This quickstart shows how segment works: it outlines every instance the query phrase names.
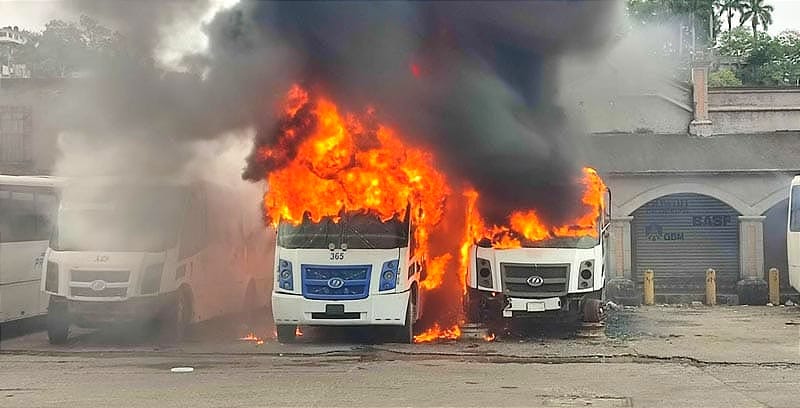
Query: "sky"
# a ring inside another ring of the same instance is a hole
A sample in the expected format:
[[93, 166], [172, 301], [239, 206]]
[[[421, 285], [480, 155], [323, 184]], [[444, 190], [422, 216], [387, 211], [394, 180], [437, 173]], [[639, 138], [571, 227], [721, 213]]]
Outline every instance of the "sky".
[[[62, 1], [56, 0], [0, 0], [0, 27], [15, 25], [33, 31], [41, 31], [49, 20], [57, 18], [76, 20], [79, 16], [65, 10], [59, 6]], [[772, 36], [788, 29], [800, 30], [800, 0], [767, 0], [767, 4], [774, 6], [773, 24], [767, 29]], [[165, 59], [170, 59], [188, 49], [202, 48], [206, 43], [199, 24], [195, 27], [181, 27], [176, 31], [180, 34], [178, 40], [173, 40], [173, 44], [166, 44], [163, 51]], [[221, 7], [226, 7], [237, 2], [237, 0], [214, 0], [214, 8], [208, 12], [207, 19], [213, 16], [213, 11]]]

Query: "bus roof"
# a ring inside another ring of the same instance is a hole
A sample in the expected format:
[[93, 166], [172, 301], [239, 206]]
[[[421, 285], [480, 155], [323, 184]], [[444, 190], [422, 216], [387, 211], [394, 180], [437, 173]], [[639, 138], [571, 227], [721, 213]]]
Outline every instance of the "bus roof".
[[54, 188], [59, 186], [63, 183], [63, 179], [61, 178], [50, 176], [28, 176], [6, 175], [0, 175], [0, 186], [4, 185], [15, 186], [45, 187], [52, 187]]

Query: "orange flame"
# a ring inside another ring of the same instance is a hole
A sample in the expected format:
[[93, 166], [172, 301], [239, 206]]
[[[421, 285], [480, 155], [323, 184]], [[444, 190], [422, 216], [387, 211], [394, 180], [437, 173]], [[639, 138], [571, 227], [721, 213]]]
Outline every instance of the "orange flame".
[[512, 212], [508, 219], [508, 226], [485, 226], [476, 205], [478, 193], [474, 191], [468, 192], [467, 235], [467, 240], [462, 248], [462, 264], [466, 265], [466, 253], [470, 245], [485, 237], [491, 239], [493, 248], [519, 248], [523, 245], [518, 237], [522, 237], [530, 241], [540, 241], [556, 237], [597, 237], [599, 232], [598, 227], [599, 217], [605, 205], [604, 198], [606, 187], [603, 181], [594, 169], [586, 167], [583, 171], [583, 176], [580, 182], [585, 187], [582, 199], [584, 210], [580, 215], [565, 225], [551, 225], [541, 219], [534, 209], [519, 210]]
[[448, 329], [443, 329], [437, 322], [433, 326], [422, 333], [418, 335], [414, 336], [414, 342], [417, 343], [431, 342], [441, 340], [455, 340], [461, 337], [461, 329], [458, 325], [454, 325]]
[[[285, 103], [283, 125], [274, 146], [259, 148], [259, 157], [268, 167], [267, 181], [269, 188], [263, 200], [266, 218], [275, 226], [280, 220], [298, 224], [307, 216], [315, 223], [326, 217], [338, 222], [342, 210], [372, 213], [383, 220], [405, 217], [410, 203], [412, 224], [416, 226], [414, 233], [415, 250], [427, 259], [429, 232], [442, 220], [445, 200], [450, 191], [443, 174], [435, 169], [433, 156], [424, 150], [406, 146], [392, 129], [376, 122], [373, 109], [369, 109], [362, 115], [342, 114], [334, 103], [323, 97], [312, 98], [307, 91], [295, 84], [288, 93]], [[442, 284], [444, 268], [450, 258], [446, 256], [433, 259], [430, 277], [422, 285], [429, 290]]]
[[257, 336], [253, 332], [249, 332], [248, 334], [244, 336], [239, 338], [239, 340], [244, 341], [251, 342], [257, 345], [263, 345], [264, 343], [264, 339]]
[[488, 342], [492, 342], [496, 339], [496, 335], [494, 333], [490, 333], [486, 335], [484, 335], [483, 339]]
[[298, 337], [302, 337], [303, 335], [303, 333], [300, 327], [298, 326], [297, 325], [295, 332], [295, 336]]

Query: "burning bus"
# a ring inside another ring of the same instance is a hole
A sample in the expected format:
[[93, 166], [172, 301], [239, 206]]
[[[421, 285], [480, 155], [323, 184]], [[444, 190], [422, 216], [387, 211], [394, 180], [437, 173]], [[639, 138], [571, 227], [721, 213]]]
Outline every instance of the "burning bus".
[[429, 232], [442, 220], [445, 198], [449, 191], [444, 175], [434, 169], [432, 156], [425, 150], [407, 147], [390, 127], [376, 123], [369, 110], [363, 115], [340, 113], [338, 107], [327, 98], [312, 95], [301, 86], [293, 86], [287, 95], [282, 118], [277, 125], [273, 143], [255, 147], [254, 154], [264, 169], [267, 188], [263, 201], [265, 219], [278, 230], [275, 255], [272, 309], [279, 342], [293, 341], [298, 326], [393, 326], [396, 341], [413, 342], [414, 324], [421, 315], [422, 291], [431, 287], [442, 272], [431, 270], [438, 263], [433, 259], [429, 262]]
[[471, 241], [464, 249], [467, 262], [466, 292], [467, 319], [474, 322], [486, 322], [504, 318], [516, 318], [549, 311], [582, 313], [584, 322], [600, 322], [603, 317], [603, 305], [602, 301], [606, 267], [606, 233], [610, 216], [610, 193], [594, 169], [584, 168], [581, 183], [584, 188], [582, 200], [583, 213], [567, 225], [553, 226], [540, 219], [535, 210], [518, 211], [511, 214], [508, 226], [485, 227], [476, 206], [477, 192], [469, 193], [468, 228]]

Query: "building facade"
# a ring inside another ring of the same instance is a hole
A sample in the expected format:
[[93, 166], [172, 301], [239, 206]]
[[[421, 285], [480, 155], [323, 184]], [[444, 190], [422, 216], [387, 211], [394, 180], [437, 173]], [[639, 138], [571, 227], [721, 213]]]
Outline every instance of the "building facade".
[[653, 270], [657, 302], [682, 302], [704, 299], [706, 269], [716, 270], [718, 299], [722, 303], [766, 303], [766, 273], [772, 267], [778, 268], [781, 274], [781, 291], [785, 298], [797, 295], [788, 285], [786, 245], [789, 182], [794, 175], [800, 174], [800, 89], [707, 89], [707, 66], [699, 64], [693, 70], [692, 84], [668, 87], [669, 92], [617, 97], [607, 105], [619, 111], [633, 113], [621, 122], [608, 123], [590, 138], [588, 159], [604, 176], [613, 196], [613, 219], [610, 233], [609, 296], [625, 303], [640, 303], [644, 270]]

